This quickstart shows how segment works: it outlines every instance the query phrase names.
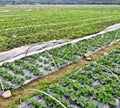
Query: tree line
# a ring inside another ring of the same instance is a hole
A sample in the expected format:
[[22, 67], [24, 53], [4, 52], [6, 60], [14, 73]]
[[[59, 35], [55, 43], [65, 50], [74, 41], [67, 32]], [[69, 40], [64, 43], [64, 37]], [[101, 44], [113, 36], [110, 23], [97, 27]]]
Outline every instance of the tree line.
[[0, 4], [120, 4], [120, 0], [0, 0]]

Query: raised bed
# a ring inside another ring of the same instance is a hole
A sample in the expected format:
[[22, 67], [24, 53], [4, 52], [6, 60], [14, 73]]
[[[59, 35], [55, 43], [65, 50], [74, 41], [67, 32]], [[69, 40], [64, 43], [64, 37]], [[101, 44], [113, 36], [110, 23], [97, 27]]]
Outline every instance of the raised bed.
[[47, 50], [38, 54], [35, 54], [31, 56], [23, 58], [23, 59], [12, 62], [11, 63], [7, 62], [3, 64], [0, 67], [0, 79], [2, 79], [2, 80], [4, 87], [5, 90], [10, 89], [14, 89], [26, 84], [38, 78], [42, 77], [55, 71], [61, 68], [74, 62], [76, 62], [82, 58], [83, 58], [86, 53], [91, 54], [99, 50], [120, 40], [120, 30], [116, 30], [116, 31], [109, 32], [104, 34], [93, 37], [92, 37], [88, 39], [81, 40], [77, 42], [71, 43], [68, 44], [57, 48], [51, 49], [47, 51]]
[[[61, 102], [68, 108], [120, 108], [120, 47], [119, 47], [107, 55], [99, 59], [95, 62], [91, 63], [88, 65], [79, 70], [74, 73], [73, 73], [68, 77], [62, 80], [55, 84], [50, 85], [49, 88], [43, 90], [47, 93], [53, 96]], [[40, 93], [37, 93], [37, 95], [31, 98], [17, 106], [19, 108], [63, 108], [51, 98]]]

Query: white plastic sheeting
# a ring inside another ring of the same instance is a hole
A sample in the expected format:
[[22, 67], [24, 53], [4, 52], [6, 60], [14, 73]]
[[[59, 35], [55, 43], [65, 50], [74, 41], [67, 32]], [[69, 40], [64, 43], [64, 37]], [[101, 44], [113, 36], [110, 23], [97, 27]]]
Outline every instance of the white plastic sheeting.
[[113, 25], [102, 31], [96, 34], [91, 35], [80, 38], [75, 39], [71, 40], [55, 40], [47, 42], [37, 44], [27, 45], [29, 46], [24, 46], [17, 48], [15, 48], [9, 51], [3, 52], [0, 53], [0, 65], [1, 65], [5, 62], [14, 62], [12, 61], [17, 60], [25, 57], [28, 56], [42, 52], [46, 50], [50, 50], [50, 49], [58, 47], [71, 43], [75, 43], [81, 40], [90, 38], [98, 35], [101, 34], [108, 33], [106, 32], [113, 31], [119, 29], [120, 29], [120, 23], [118, 24]]

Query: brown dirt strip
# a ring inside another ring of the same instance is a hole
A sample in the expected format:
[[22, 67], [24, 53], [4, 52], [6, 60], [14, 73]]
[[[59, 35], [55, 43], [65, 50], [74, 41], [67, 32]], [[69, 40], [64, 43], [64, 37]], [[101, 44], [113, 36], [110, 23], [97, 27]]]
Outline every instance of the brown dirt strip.
[[[81, 59], [83, 60], [78, 61], [80, 62], [74, 63], [59, 70], [42, 78], [40, 78], [24, 86], [13, 91], [12, 92], [13, 97], [12, 95], [12, 97], [8, 99], [2, 99], [4, 98], [0, 97], [0, 108], [14, 108], [14, 105], [17, 104], [21, 103], [22, 101], [31, 96], [35, 95], [35, 92], [32, 92], [27, 89], [37, 88], [35, 89], [41, 89], [47, 87], [51, 84], [55, 83], [62, 79], [63, 79], [71, 73], [80, 68], [90, 63], [90, 61], [86, 61], [85, 59]], [[97, 52], [92, 55], [91, 54], [92, 60], [92, 61], [96, 61], [99, 58], [105, 54], [105, 52], [109, 52], [114, 49], [120, 46], [120, 41], [116, 43], [101, 50]]]

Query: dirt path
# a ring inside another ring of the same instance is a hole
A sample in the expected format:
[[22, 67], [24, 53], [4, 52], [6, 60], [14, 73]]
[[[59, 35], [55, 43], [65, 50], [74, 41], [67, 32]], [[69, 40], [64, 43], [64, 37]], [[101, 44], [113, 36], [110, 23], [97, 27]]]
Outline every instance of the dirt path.
[[[31, 96], [35, 94], [35, 93], [28, 90], [30, 88], [34, 88], [39, 89], [44, 88], [53, 83], [55, 83], [59, 81], [59, 80], [64, 78], [68, 75], [73, 72], [77, 69], [82, 67], [89, 63], [89, 61], [87, 61], [84, 59], [81, 60], [77, 63], [76, 64], [72, 64], [61, 69], [60, 70], [48, 75], [49, 76], [46, 76], [42, 78], [36, 80], [30, 83], [25, 86], [15, 90], [15, 91], [12, 92], [13, 96], [12, 98], [8, 99], [4, 99], [0, 97], [0, 108], [13, 108], [13, 106], [17, 103], [19, 103], [29, 96]], [[104, 50], [101, 50], [92, 55], [93, 61], [94, 61], [104, 55], [105, 52], [109, 52], [114, 49], [120, 46], [120, 41], [116, 43], [111, 46], [108, 47], [103, 49]]]

